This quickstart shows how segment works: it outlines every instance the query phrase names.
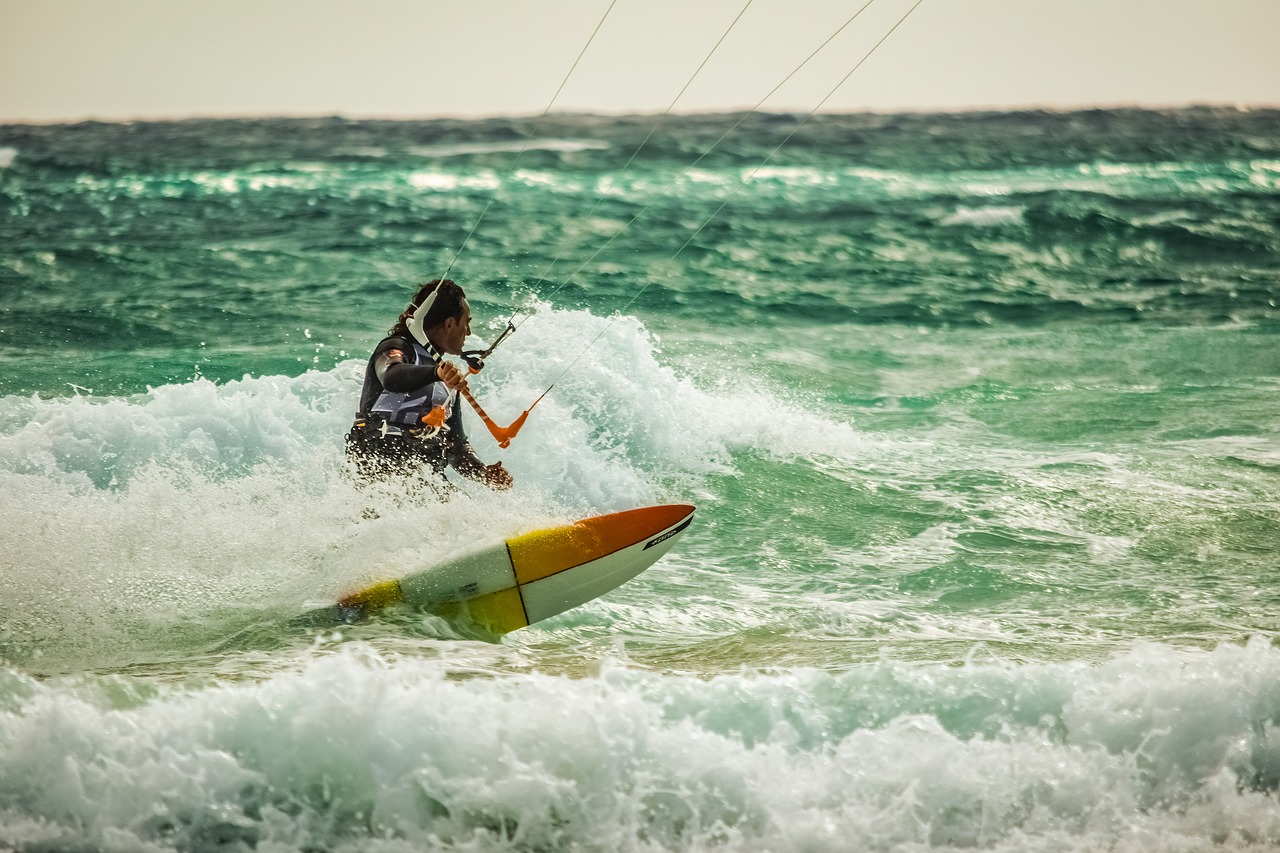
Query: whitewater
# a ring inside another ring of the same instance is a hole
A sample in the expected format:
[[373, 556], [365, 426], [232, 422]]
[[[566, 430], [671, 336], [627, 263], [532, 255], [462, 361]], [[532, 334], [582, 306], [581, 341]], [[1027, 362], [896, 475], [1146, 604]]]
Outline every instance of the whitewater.
[[[1280, 112], [1194, 109], [902, 116], [748, 116], [711, 155], [687, 167], [740, 116], [692, 116], [664, 124], [628, 166], [655, 118], [571, 116], [473, 121], [244, 120], [0, 127], [0, 849], [145, 851], [710, 850], [1264, 851], [1280, 846], [1280, 596], [1275, 581], [1280, 529]], [[498, 640], [429, 613], [404, 611], [332, 630], [296, 628], [296, 615], [483, 541], [596, 513], [669, 501], [698, 505], [693, 524], [661, 562], [601, 599]], [[517, 485], [503, 494], [460, 479], [449, 498], [407, 482], [358, 487], [342, 458], [367, 357], [418, 285], [450, 266], [471, 299], [477, 343], [519, 324], [471, 386], [493, 418], [507, 424], [555, 381], [507, 451], [465, 412], [476, 453], [511, 470]]]

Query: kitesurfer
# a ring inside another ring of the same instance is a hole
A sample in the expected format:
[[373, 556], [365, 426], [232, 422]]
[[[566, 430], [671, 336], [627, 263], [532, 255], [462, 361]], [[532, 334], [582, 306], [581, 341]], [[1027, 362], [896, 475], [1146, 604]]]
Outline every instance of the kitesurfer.
[[465, 374], [442, 357], [446, 355], [459, 355], [470, 332], [471, 310], [462, 288], [447, 278], [424, 284], [383, 340], [374, 349], [366, 369], [356, 420], [346, 439], [347, 454], [361, 477], [372, 479], [409, 474], [424, 466], [441, 477], [447, 467], [453, 467], [459, 474], [497, 489], [510, 489], [513, 479], [500, 461], [487, 466], [475, 454], [464, 432], [457, 392], [467, 384]]

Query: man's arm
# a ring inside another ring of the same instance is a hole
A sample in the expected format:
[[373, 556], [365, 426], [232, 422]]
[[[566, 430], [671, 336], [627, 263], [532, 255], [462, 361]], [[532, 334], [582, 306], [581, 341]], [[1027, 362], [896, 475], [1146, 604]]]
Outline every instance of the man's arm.
[[439, 380], [435, 364], [418, 365], [409, 363], [405, 347], [394, 341], [376, 357], [374, 367], [376, 376], [384, 389], [399, 393], [407, 393]]

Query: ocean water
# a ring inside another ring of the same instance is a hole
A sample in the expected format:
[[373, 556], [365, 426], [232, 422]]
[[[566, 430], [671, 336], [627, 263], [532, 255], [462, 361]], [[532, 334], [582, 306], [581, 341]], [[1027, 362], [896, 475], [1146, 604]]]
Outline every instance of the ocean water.
[[[407, 122], [264, 120], [0, 127], [0, 850], [148, 851], [673, 850], [777, 851], [1262, 851], [1280, 847], [1280, 351], [1280, 112], [1189, 110], [904, 116], [693, 116], [659, 122], [651, 117]], [[513, 316], [519, 328], [471, 385], [492, 416], [505, 424], [557, 382], [505, 452], [465, 413], [478, 455], [512, 470], [515, 490], [496, 494], [464, 482], [449, 500], [404, 484], [359, 491], [343, 476], [342, 449], [367, 355], [420, 282], [448, 270], [467, 290], [485, 343]], [[663, 561], [600, 600], [496, 641], [426, 613], [404, 612], [330, 632], [289, 627], [298, 612], [487, 539], [592, 513], [681, 500], [699, 506], [693, 525]]]

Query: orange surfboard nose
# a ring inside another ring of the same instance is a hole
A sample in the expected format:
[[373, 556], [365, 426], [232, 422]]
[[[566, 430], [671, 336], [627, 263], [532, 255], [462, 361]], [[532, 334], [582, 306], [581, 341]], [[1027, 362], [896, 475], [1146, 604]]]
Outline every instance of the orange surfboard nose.
[[518, 583], [528, 583], [595, 560], [636, 544], [679, 523], [694, 512], [695, 506], [688, 504], [672, 504], [642, 508], [584, 519], [567, 526], [536, 531], [507, 539], [508, 549]]

